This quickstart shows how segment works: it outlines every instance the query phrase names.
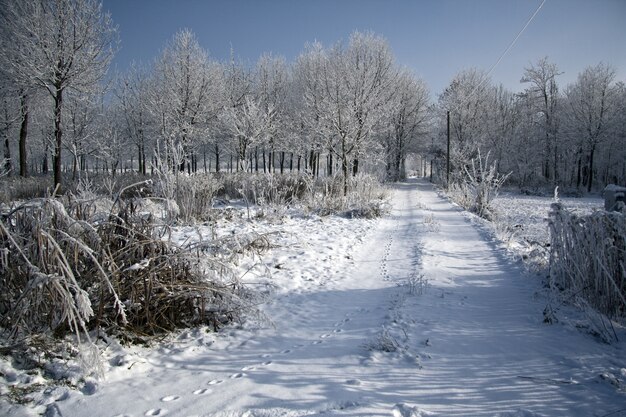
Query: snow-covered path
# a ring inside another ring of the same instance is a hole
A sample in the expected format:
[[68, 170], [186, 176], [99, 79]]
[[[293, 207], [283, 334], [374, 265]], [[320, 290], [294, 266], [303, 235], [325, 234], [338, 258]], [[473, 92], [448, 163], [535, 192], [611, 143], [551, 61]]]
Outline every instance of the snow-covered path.
[[510, 416], [603, 416], [626, 407], [626, 394], [599, 377], [600, 373], [626, 373], [624, 345], [607, 346], [568, 326], [543, 324], [541, 313], [547, 301], [535, 295], [539, 283], [511, 265], [484, 233], [461, 212], [435, 193], [429, 183], [418, 181], [395, 185], [392, 198], [393, 210], [353, 251], [353, 262], [345, 262], [317, 284], [281, 296], [265, 309], [275, 327], [233, 330], [212, 346], [192, 334], [177, 348], [175, 342], [149, 356], [146, 362], [130, 363], [133, 373], [113, 375], [91, 395], [73, 395], [55, 404], [57, 413], [64, 416], [131, 416], [154, 415], [199, 416], [302, 416], [327, 415], [368, 416]]

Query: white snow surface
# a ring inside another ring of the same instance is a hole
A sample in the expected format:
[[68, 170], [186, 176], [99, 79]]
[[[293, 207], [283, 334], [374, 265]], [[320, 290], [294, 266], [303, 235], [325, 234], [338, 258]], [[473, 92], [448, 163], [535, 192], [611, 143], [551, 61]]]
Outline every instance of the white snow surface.
[[[110, 359], [105, 380], [91, 381], [81, 392], [64, 390], [47, 408], [46, 416], [110, 417], [115, 416], [190, 416], [285, 417], [329, 415], [346, 416], [483, 416], [498, 417], [577, 416], [626, 416], [626, 330], [617, 327], [621, 342], [608, 346], [572, 326], [542, 323], [545, 302], [539, 278], [528, 274], [520, 263], [513, 263], [483, 229], [437, 193], [429, 183], [415, 180], [393, 186], [391, 215], [377, 221], [334, 218], [286, 218], [282, 225], [260, 225], [260, 234], [282, 229], [280, 244], [261, 259], [268, 268], [255, 268], [243, 278], [269, 291], [262, 309], [269, 320], [235, 326], [216, 334], [203, 329], [186, 330], [151, 348], [110, 346], [105, 352]], [[180, 240], [193, 238], [201, 229], [181, 231]], [[242, 260], [241, 270], [251, 267], [253, 259]]]

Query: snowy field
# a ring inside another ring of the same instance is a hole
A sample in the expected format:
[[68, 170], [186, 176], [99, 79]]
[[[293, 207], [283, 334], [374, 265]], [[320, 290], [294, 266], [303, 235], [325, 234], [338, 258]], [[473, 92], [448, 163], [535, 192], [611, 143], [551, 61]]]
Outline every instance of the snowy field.
[[[21, 371], [3, 359], [0, 363], [2, 397], [11, 393], [11, 386], [31, 384], [33, 404], [15, 407], [0, 398], [0, 415], [13, 416], [31, 415], [92, 417], [187, 416], [245, 417], [310, 416], [392, 416], [396, 417], [449, 416], [532, 417], [564, 416], [626, 416], [626, 329], [616, 327], [621, 342], [606, 346], [583, 330], [566, 323], [544, 325], [542, 311], [546, 305], [541, 280], [513, 261], [486, 228], [436, 193], [427, 182], [414, 181], [393, 186], [390, 215], [378, 220], [307, 216], [295, 211], [249, 220], [245, 209], [236, 208], [216, 225], [179, 228], [171, 238], [182, 246], [210, 236], [256, 234], [267, 237], [272, 249], [264, 253], [243, 255], [237, 260], [241, 277], [259, 292], [259, 313], [245, 323], [233, 325], [216, 334], [205, 328], [185, 330], [147, 347], [124, 347], [112, 340], [101, 341], [106, 378], [83, 380], [80, 392], [64, 387], [37, 389], [42, 376]], [[505, 195], [496, 202], [498, 213], [507, 212], [509, 223], [530, 239], [539, 240], [551, 199]], [[76, 372], [70, 362], [57, 361], [57, 368], [64, 366], [67, 374]], [[580, 209], [591, 210], [595, 203], [573, 199], [581, 204]]]
[[[487, 225], [494, 233], [497, 238], [506, 245], [508, 250], [517, 258], [524, 259], [531, 269], [540, 269], [547, 264], [548, 246], [550, 240], [548, 225], [548, 219], [551, 205], [554, 201], [554, 197], [532, 196], [522, 195], [512, 192], [503, 192], [492, 203], [495, 215], [495, 223]], [[581, 215], [588, 214], [604, 208], [604, 200], [598, 196], [581, 198], [560, 197], [559, 199], [566, 209]]]

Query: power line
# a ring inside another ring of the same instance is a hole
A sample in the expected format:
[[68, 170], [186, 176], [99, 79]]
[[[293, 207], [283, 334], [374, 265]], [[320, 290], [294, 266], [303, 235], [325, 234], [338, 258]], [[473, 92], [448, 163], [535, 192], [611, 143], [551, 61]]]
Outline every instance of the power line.
[[489, 77], [493, 71], [500, 63], [507, 53], [511, 50], [523, 33], [527, 28], [539, 12], [547, 0], [543, 0], [521, 29], [516, 36], [500, 56], [497, 61], [493, 64], [485, 76], [482, 82], [477, 85], [464, 100], [460, 103], [453, 109], [450, 111], [453, 111], [467, 102], [477, 90], [481, 87], [488, 81]]

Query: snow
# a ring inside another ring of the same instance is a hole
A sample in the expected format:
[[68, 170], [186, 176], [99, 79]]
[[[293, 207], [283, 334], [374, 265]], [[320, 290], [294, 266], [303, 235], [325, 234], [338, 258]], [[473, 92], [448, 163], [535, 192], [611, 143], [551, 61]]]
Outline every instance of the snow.
[[[605, 345], [583, 331], [565, 324], [544, 324], [542, 312], [547, 303], [539, 278], [530, 275], [462, 211], [437, 194], [429, 183], [415, 180], [393, 186], [391, 215], [378, 220], [307, 216], [289, 213], [279, 223], [268, 218], [249, 222], [223, 220], [218, 224], [178, 229], [172, 238], [181, 244], [211, 234], [254, 232], [272, 235], [273, 248], [265, 254], [242, 256], [238, 261], [243, 280], [266, 294], [260, 318], [213, 333], [204, 328], [184, 330], [151, 347], [123, 347], [110, 340], [106, 349], [106, 380], [88, 380], [81, 392], [62, 389], [48, 395], [39, 408], [0, 409], [3, 415], [28, 415], [45, 409], [48, 416], [213, 416], [217, 417], [376, 416], [414, 417], [425, 416], [472, 416], [509, 417], [626, 415], [626, 329], [616, 327], [621, 343]], [[18, 378], [6, 363], [5, 378]]]

